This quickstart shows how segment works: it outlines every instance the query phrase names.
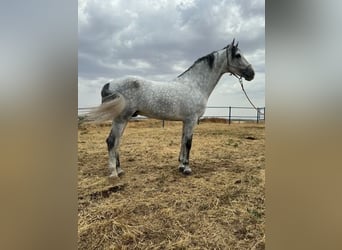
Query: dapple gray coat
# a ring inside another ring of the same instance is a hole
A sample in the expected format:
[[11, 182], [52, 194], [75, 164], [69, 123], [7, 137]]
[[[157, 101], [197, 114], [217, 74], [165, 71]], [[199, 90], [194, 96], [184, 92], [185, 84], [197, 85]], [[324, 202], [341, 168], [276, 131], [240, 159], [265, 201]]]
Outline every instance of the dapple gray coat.
[[110, 178], [116, 178], [124, 172], [120, 166], [119, 153], [119, 145], [121, 137], [129, 119], [133, 116], [142, 115], [149, 117], [158, 119], [183, 121], [183, 130], [179, 160], [179, 170], [185, 174], [191, 174], [191, 169], [189, 166], [189, 156], [191, 147], [193, 131], [200, 117], [204, 114], [209, 97], [219, 80], [224, 73], [231, 73], [241, 78], [242, 77], [249, 81], [254, 78], [254, 71], [251, 65], [244, 57], [239, 49], [237, 43], [235, 46], [234, 41], [221, 50], [215, 51], [205, 56], [200, 58], [187, 70], [173, 80], [164, 82], [152, 81], [136, 77], [131, 77], [114, 80], [104, 85], [101, 92], [102, 98], [102, 105], [90, 114], [91, 119], [101, 120], [112, 119], [112, 127], [109, 135], [106, 141], [108, 146], [109, 160]]

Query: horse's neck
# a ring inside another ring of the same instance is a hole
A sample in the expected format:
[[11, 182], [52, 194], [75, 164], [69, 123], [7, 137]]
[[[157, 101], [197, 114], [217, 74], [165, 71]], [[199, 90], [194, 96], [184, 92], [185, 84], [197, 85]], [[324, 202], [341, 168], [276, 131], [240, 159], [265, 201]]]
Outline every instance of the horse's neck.
[[202, 93], [208, 98], [217, 84], [221, 77], [224, 73], [224, 66], [220, 60], [215, 60], [211, 69], [206, 62], [201, 62], [195, 65], [187, 72], [183, 75], [176, 79], [181, 81], [185, 84], [193, 85], [194, 87], [199, 88]]

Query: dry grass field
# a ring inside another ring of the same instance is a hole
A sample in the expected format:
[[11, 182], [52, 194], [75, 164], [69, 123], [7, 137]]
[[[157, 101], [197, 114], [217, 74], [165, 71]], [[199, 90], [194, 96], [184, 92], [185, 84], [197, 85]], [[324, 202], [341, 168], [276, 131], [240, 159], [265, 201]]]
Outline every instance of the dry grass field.
[[195, 130], [190, 158], [190, 165], [193, 171], [192, 175], [186, 177], [178, 171], [178, 156], [180, 148], [181, 122], [165, 122], [165, 128], [161, 127], [161, 121], [149, 120], [129, 123], [125, 131], [120, 148], [120, 161], [126, 174], [115, 183], [109, 183], [107, 179], [107, 149], [105, 141], [110, 129], [110, 124], [79, 124], [78, 136], [78, 249], [260, 249], [265, 249], [265, 124], [225, 124], [218, 122], [202, 122]]

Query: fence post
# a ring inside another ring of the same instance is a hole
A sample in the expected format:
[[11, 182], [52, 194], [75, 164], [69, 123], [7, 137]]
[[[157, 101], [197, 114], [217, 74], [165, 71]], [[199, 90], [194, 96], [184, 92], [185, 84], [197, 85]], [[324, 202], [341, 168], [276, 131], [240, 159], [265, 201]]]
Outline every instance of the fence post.
[[164, 125], [165, 121], [163, 119], [162, 121], [162, 128], [164, 128]]
[[257, 115], [256, 120], [257, 118], [257, 125], [259, 123], [260, 115], [260, 108], [257, 108], [256, 111], [257, 111]]
[[228, 119], [228, 123], [231, 124], [231, 106], [229, 106], [229, 112]]

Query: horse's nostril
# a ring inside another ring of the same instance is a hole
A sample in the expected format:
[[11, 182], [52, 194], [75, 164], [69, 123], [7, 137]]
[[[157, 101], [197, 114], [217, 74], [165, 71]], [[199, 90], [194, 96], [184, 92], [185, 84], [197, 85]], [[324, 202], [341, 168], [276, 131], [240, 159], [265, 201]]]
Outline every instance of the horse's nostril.
[[245, 73], [249, 78], [253, 79], [255, 74], [255, 73], [251, 65], [250, 65], [246, 68]]
[[251, 75], [250, 73], [251, 77], [254, 77], [255, 73], [252, 69], [251, 71]]
[[243, 75], [245, 79], [250, 81], [251, 80], [254, 78], [255, 73], [252, 67], [251, 66], [250, 64], [243, 72]]

